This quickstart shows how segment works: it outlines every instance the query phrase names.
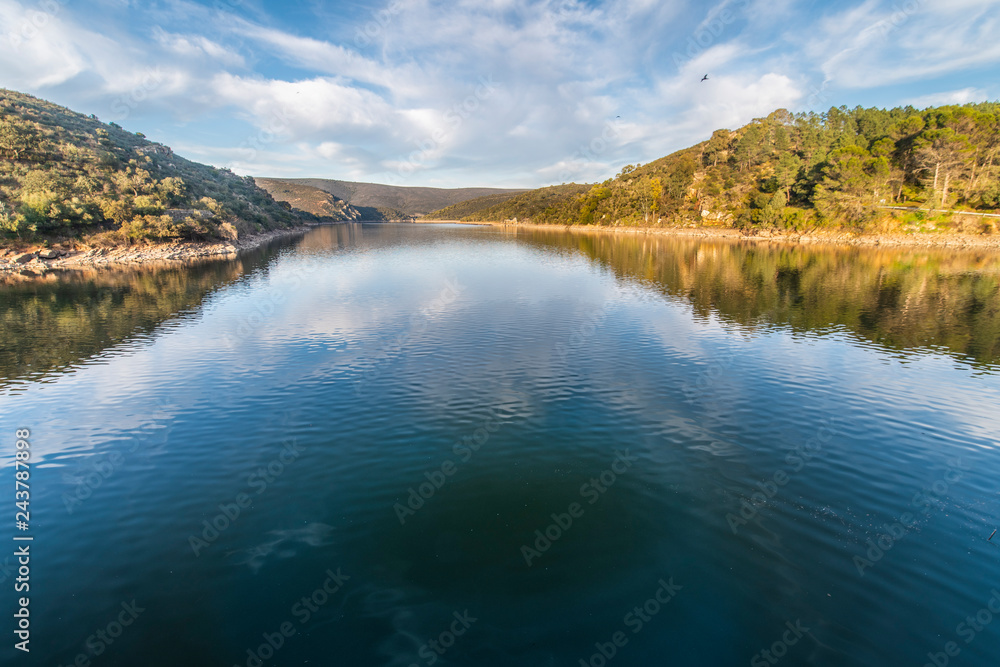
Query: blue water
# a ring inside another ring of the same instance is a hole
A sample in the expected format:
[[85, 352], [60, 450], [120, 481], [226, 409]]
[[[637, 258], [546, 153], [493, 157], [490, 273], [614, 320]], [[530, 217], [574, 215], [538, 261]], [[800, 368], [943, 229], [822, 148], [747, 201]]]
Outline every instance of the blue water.
[[[1000, 584], [1000, 507], [998, 328], [995, 261], [985, 257], [924, 260], [853, 251], [758, 248], [699, 241], [597, 238], [449, 226], [358, 225], [321, 228], [223, 276], [167, 313], [123, 298], [120, 310], [139, 327], [87, 353], [27, 369], [10, 362], [0, 393], [0, 416], [11, 536], [31, 534], [31, 654], [16, 652], [9, 614], [2, 664], [134, 666], [331, 665], [850, 665], [997, 664], [1000, 623], [987, 608]], [[31, 529], [13, 529], [13, 454], [17, 428], [31, 430]], [[6, 288], [7, 314], [43, 308], [52, 286]], [[11, 556], [1, 572], [4, 610], [17, 609]], [[86, 311], [102, 278], [59, 297]], [[791, 283], [786, 269], [740, 272], [784, 258], [805, 264]], [[61, 345], [39, 330], [36, 344]], [[133, 278], [112, 289], [136, 290]]]

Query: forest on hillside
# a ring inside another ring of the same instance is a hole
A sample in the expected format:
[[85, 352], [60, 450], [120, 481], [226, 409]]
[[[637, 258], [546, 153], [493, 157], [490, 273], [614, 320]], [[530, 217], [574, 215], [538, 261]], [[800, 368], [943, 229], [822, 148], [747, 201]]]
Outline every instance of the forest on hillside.
[[[746, 229], [778, 229], [801, 230], [822, 226], [868, 231], [888, 231], [893, 229], [992, 232], [997, 219], [965, 215], [960, 212], [996, 212], [1000, 205], [1000, 102], [925, 109], [832, 108], [824, 113], [792, 113], [781, 109], [736, 131], [716, 130], [708, 141], [644, 165], [627, 165], [616, 177], [577, 193], [571, 188], [542, 188], [501, 203], [465, 204], [467, 221], [526, 219], [539, 223], [621, 225], [724, 225]], [[920, 209], [899, 212], [891, 207]]]
[[174, 154], [169, 147], [147, 140], [143, 134], [128, 132], [116, 123], [103, 123], [95, 116], [85, 116], [31, 96], [0, 89], [0, 239], [31, 241], [42, 239], [87, 239], [91, 242], [114, 244], [181, 239], [196, 240], [226, 238], [299, 224], [303, 218], [256, 186], [252, 178], [241, 178], [230, 171], [192, 162]]

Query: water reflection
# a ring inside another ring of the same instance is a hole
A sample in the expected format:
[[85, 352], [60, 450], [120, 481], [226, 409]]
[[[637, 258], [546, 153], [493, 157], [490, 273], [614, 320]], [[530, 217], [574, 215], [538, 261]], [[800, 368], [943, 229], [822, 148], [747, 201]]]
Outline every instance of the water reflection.
[[150, 334], [167, 321], [184, 313], [195, 313], [212, 292], [266, 267], [291, 242], [278, 241], [233, 260], [204, 260], [181, 264], [171, 263], [122, 268], [118, 267], [57, 272], [33, 279], [22, 276], [10, 276], [0, 287], [0, 387], [16, 379], [37, 379], [74, 365], [118, 344]]
[[801, 333], [843, 328], [864, 339], [893, 349], [936, 348], [980, 364], [996, 364], [1000, 357], [1000, 257], [996, 252], [771, 245], [652, 235], [567, 233], [560, 231], [517, 230], [518, 241], [544, 247], [578, 251], [626, 279], [638, 280], [672, 298], [684, 299], [704, 318], [713, 314], [746, 327], [765, 323], [787, 326]]
[[[0, 413], [32, 429], [32, 499], [39, 511], [37, 563], [47, 592], [33, 601], [32, 615], [46, 631], [39, 664], [73, 664], [91, 634], [134, 598], [147, 612], [99, 661], [108, 667], [258, 664], [247, 655], [286, 621], [298, 629], [274, 660], [286, 664], [426, 665], [420, 649], [465, 610], [480, 620], [438, 663], [482, 666], [598, 664], [595, 644], [630, 629], [624, 616], [671, 578], [684, 589], [615, 657], [614, 665], [745, 665], [799, 619], [813, 633], [786, 656], [787, 665], [921, 665], [960, 619], [982, 607], [998, 571], [989, 533], [995, 526], [997, 376], [925, 351], [946, 331], [956, 357], [992, 360], [996, 270], [988, 257], [943, 253], [766, 248], [685, 239], [509, 233], [493, 228], [357, 225], [320, 229], [251, 259], [184, 270], [123, 273], [105, 300], [88, 297], [106, 276], [7, 293], [7, 305], [44, 310], [42, 294], [66, 290], [63, 305], [46, 313], [94, 349], [113, 344], [93, 330], [117, 308], [121, 343], [83, 367], [0, 395]], [[341, 567], [350, 580], [305, 622], [292, 610]], [[984, 634], [961, 654], [966, 664], [988, 664], [998, 650], [996, 638]], [[868, 551], [907, 511], [918, 517], [883, 555]], [[462, 293], [445, 307], [431, 307], [453, 279]], [[604, 482], [622, 449], [635, 464]], [[58, 346], [61, 339], [42, 330], [35, 340]], [[66, 364], [88, 350], [65, 345]], [[885, 346], [911, 347], [919, 352], [887, 353]], [[281, 459], [291, 445], [302, 457]], [[873, 563], [859, 573], [857, 556]]]
[[[921, 348], [942, 350], [979, 365], [994, 365], [1000, 360], [1000, 263], [996, 253], [943, 250], [780, 246], [652, 235], [584, 234], [542, 230], [498, 231], [490, 228], [450, 226], [448, 237], [465, 240], [503, 234], [511, 240], [543, 248], [581, 253], [627, 280], [637, 280], [670, 298], [686, 301], [700, 317], [716, 316], [741, 326], [780, 325], [801, 333], [844, 329], [867, 341], [898, 350]], [[350, 225], [323, 226], [298, 239], [279, 241], [234, 260], [217, 260], [189, 264], [66, 272], [32, 280], [20, 277], [0, 287], [0, 385], [15, 379], [36, 378], [73, 365], [118, 344], [148, 334], [178, 314], [197, 311], [212, 292], [266, 267], [286, 250], [310, 255], [367, 249], [442, 243], [442, 234], [415, 234], [412, 225]]]

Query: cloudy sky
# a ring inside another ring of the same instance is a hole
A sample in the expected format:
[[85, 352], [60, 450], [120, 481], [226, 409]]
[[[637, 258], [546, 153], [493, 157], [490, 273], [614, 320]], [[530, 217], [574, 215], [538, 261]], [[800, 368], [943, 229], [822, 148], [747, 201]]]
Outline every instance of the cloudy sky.
[[822, 111], [832, 106], [919, 106], [1000, 99], [1000, 0], [850, 0], [834, 3], [800, 0], [607, 0], [390, 0], [374, 3], [258, 0], [0, 0], [0, 86], [33, 94], [141, 132], [192, 159], [254, 175], [322, 177], [409, 185], [530, 187], [571, 181], [592, 182], [613, 176], [624, 164], [647, 162], [707, 138], [717, 127], [735, 128], [779, 108]]

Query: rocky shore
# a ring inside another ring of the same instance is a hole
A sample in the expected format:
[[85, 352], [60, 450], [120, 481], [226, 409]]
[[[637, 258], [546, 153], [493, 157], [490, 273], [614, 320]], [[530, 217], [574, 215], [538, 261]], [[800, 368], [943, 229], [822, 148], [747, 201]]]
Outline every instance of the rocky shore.
[[[277, 239], [303, 234], [316, 226], [310, 225], [281, 230], [270, 231], [233, 241], [207, 242], [189, 242], [121, 247], [91, 248], [81, 244], [56, 244], [48, 248], [0, 249], [0, 277], [26, 279], [59, 271], [160, 264], [175, 264], [236, 257], [240, 252], [254, 249]], [[647, 235], [666, 235], [764, 243], [841, 245], [869, 247], [925, 247], [929, 249], [981, 250], [1000, 251], [1000, 235], [975, 235], [922, 233], [906, 234], [858, 234], [816, 231], [808, 233], [764, 231], [749, 235], [735, 229], [718, 227], [608, 227], [499, 222], [463, 222], [444, 220], [420, 220], [421, 223], [440, 223], [496, 226], [513, 231], [521, 230], [562, 231], [587, 234], [604, 233]]]
[[293, 228], [266, 232], [231, 241], [209, 242], [181, 242], [165, 244], [102, 248], [90, 248], [80, 244], [73, 245], [56, 244], [49, 248], [0, 249], [0, 275], [42, 276], [51, 271], [77, 270], [116, 266], [142, 265], [157, 263], [182, 263], [203, 260], [234, 257], [240, 252], [254, 249], [277, 239], [300, 235], [310, 230], [314, 226], [301, 226]]

